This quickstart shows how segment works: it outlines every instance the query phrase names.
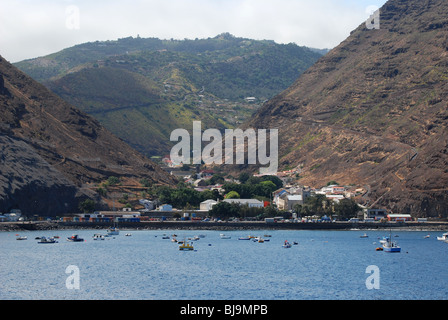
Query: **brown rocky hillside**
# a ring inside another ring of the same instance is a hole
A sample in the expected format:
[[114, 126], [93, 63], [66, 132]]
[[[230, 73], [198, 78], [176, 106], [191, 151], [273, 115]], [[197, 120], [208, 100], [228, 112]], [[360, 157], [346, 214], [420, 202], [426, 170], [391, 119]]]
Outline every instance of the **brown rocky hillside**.
[[152, 183], [169, 184], [173, 183], [172, 178], [155, 164], [106, 130], [95, 120], [70, 105], [0, 57], [0, 212], [7, 212], [12, 209], [21, 209], [24, 214], [59, 215], [68, 212], [77, 212], [80, 199], [96, 196], [95, 192], [88, 188], [89, 184], [100, 182], [111, 176], [116, 176], [135, 180], [145, 178]]
[[357, 184], [365, 186], [368, 192], [363, 199], [363, 203], [387, 208], [393, 212], [410, 213], [415, 216], [448, 216], [448, 2], [444, 0], [390, 0], [380, 10], [380, 29], [368, 29], [363, 22], [349, 37], [310, 68], [288, 89], [267, 103], [247, 126], [262, 128], [279, 128], [280, 167], [303, 166], [300, 183], [318, 186], [334, 179], [342, 184]]

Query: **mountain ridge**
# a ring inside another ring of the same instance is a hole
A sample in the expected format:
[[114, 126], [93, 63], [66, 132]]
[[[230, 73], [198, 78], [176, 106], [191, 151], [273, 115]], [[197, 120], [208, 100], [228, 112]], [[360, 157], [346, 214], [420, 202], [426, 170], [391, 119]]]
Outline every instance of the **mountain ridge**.
[[[291, 44], [277, 44], [273, 41], [238, 38], [226, 32], [213, 38], [189, 40], [163, 40], [155, 38], [125, 38], [114, 41], [97, 41], [74, 46], [48, 56], [16, 63], [17, 67], [45, 85], [67, 101], [95, 117], [112, 132], [146, 155], [166, 155], [172, 146], [169, 137], [171, 131], [178, 128], [192, 129], [192, 120], [202, 121], [204, 128], [224, 129], [237, 126], [249, 118], [262, 102], [286, 88], [321, 55], [307, 48]], [[256, 97], [256, 102], [246, 102], [245, 97]]]
[[447, 217], [448, 177], [447, 165], [448, 135], [447, 87], [448, 45], [447, 3], [439, 0], [413, 1], [390, 0], [380, 10], [380, 30], [369, 30], [363, 22], [350, 36], [301, 75], [294, 84], [264, 105], [245, 127], [278, 128], [280, 136], [280, 164], [282, 168], [300, 166], [302, 170], [300, 182], [304, 184], [321, 185], [332, 180], [345, 184], [356, 184], [364, 186], [369, 191], [361, 201], [367, 205], [383, 206], [394, 212], [409, 213], [414, 216]]

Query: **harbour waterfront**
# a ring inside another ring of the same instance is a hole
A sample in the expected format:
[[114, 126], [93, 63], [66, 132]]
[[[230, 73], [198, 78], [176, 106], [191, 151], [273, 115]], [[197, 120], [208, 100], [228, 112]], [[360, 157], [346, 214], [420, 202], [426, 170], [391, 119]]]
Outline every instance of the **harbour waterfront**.
[[[249, 300], [397, 300], [446, 300], [448, 295], [448, 275], [446, 268], [448, 261], [448, 244], [436, 238], [443, 233], [422, 231], [393, 231], [394, 240], [398, 241], [402, 249], [401, 253], [388, 253], [374, 250], [380, 245], [379, 239], [389, 234], [386, 230], [354, 230], [349, 231], [319, 230], [233, 230], [229, 231], [207, 230], [141, 230], [121, 231], [119, 235], [99, 240], [93, 240], [93, 235], [101, 230], [60, 230], [8, 232], [0, 232], [0, 268], [2, 275], [0, 286], [0, 299], [73, 300]], [[171, 240], [171, 234], [176, 234], [179, 240], [201, 234], [200, 240], [194, 241], [194, 251], [179, 251], [178, 245]], [[58, 243], [50, 244], [37, 244], [36, 236], [59, 236]], [[262, 243], [237, 239], [248, 235], [261, 236], [267, 241]], [[76, 233], [86, 241], [75, 243], [65, 240]], [[75, 275], [79, 276], [79, 288], [73, 288], [71, 280]], [[289, 248], [281, 248], [285, 240], [297, 244]], [[17, 235], [28, 237], [23, 241], [16, 241]], [[66, 270], [79, 270], [77, 275]], [[221, 238], [222, 233], [229, 237]], [[368, 285], [374, 282], [377, 287]]]

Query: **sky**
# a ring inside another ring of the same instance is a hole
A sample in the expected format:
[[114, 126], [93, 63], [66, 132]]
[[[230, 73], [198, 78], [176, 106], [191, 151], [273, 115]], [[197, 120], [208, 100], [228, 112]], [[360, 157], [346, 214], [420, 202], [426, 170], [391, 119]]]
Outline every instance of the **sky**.
[[189, 39], [213, 37], [224, 32], [229, 32], [235, 36], [261, 40], [273, 40], [278, 43], [295, 43], [302, 46], [331, 49], [348, 37], [350, 32], [366, 21], [374, 8], [380, 8], [387, 0], [154, 0], [0, 0], [0, 55], [12, 63], [49, 54], [85, 42], [112, 40], [128, 37], [155, 37], [163, 39]]

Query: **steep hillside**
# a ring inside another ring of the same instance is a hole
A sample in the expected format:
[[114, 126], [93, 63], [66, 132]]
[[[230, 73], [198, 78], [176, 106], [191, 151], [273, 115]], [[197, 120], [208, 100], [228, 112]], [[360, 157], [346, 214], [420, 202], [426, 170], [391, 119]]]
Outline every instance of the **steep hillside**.
[[[258, 41], [222, 34], [214, 38], [190, 40], [171, 40], [128, 38], [112, 41], [88, 43], [79, 45], [48, 56], [16, 63], [19, 68], [48, 87], [67, 101], [93, 116], [115, 134], [142, 152], [148, 155], [162, 155], [169, 152], [172, 144], [169, 140], [170, 131], [179, 128], [191, 129], [193, 120], [201, 120], [204, 128], [223, 129], [236, 126], [247, 120], [262, 103], [288, 87], [296, 78], [319, 58], [321, 54], [295, 44], [281, 45], [271, 41]], [[246, 102], [245, 97], [256, 97], [256, 102]]]
[[320, 185], [332, 180], [347, 184], [351, 183], [364, 185], [368, 191], [362, 201], [367, 204], [387, 207], [393, 212], [410, 213], [416, 216], [448, 216], [448, 19], [448, 3], [443, 0], [390, 0], [380, 9], [380, 29], [369, 30], [363, 23], [341, 44], [319, 60], [309, 69], [289, 88], [268, 102], [247, 126], [262, 128], [279, 128], [280, 138], [280, 164], [283, 168], [300, 166], [302, 170], [300, 182], [305, 184]]
[[88, 187], [92, 184], [105, 180], [110, 176], [117, 176], [133, 179], [146, 178], [150, 183], [173, 184], [171, 177], [153, 163], [106, 130], [95, 120], [76, 109], [0, 57], [0, 155], [1, 159], [0, 198], [0, 212], [7, 212], [12, 209], [21, 209], [24, 214], [58, 215], [68, 212], [77, 212], [79, 200], [89, 197], [96, 197], [96, 193]]

